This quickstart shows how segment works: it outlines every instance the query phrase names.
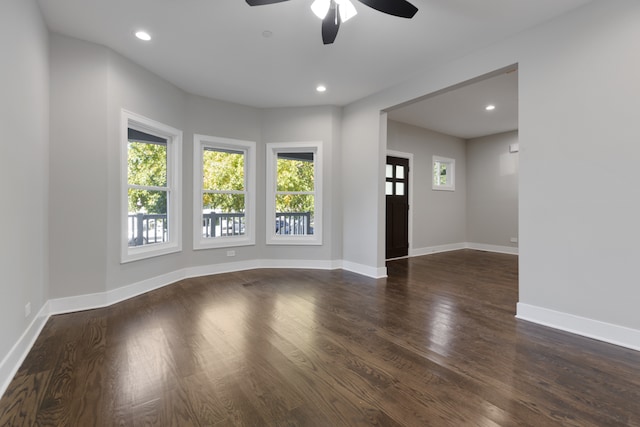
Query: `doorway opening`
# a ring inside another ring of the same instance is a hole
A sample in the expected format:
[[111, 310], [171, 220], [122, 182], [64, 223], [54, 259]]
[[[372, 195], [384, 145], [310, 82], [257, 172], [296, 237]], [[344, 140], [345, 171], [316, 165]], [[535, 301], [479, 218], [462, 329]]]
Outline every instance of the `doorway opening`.
[[396, 157], [394, 152], [412, 155], [411, 184], [405, 189], [412, 199], [407, 205], [408, 221], [415, 220], [408, 228], [408, 236], [404, 235], [404, 216], [400, 215], [402, 207], [395, 188], [398, 178], [393, 172], [394, 160], [386, 157], [385, 196], [386, 207], [385, 256], [387, 260], [397, 257], [418, 256], [461, 249], [472, 249], [518, 255], [519, 148], [518, 137], [518, 64], [509, 66], [414, 99], [381, 111], [386, 120], [382, 128], [386, 134], [386, 156]]

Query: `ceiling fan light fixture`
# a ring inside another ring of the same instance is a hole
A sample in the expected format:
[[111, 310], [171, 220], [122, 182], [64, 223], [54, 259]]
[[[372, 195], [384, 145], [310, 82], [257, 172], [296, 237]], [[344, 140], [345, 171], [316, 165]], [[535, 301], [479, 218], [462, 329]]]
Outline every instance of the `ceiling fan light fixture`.
[[[342, 23], [346, 22], [357, 14], [357, 10], [353, 4], [350, 0], [333, 0], [333, 1], [338, 9], [339, 16]], [[329, 11], [332, 5], [332, 0], [316, 0], [312, 3], [311, 8], [314, 14], [320, 19], [324, 19]]]
[[342, 23], [346, 22], [357, 14], [357, 10], [353, 4], [350, 0], [335, 0], [338, 6], [339, 15]]
[[[318, 18], [322, 20], [321, 30], [322, 40], [325, 45], [332, 44], [335, 40], [341, 23], [348, 21], [357, 14], [357, 10], [351, 0], [314, 0], [311, 6], [312, 11]], [[357, 0], [361, 3], [371, 8], [386, 14], [406, 18], [412, 18], [419, 9], [413, 5], [407, 0]], [[253, 6], [258, 6], [267, 5], [284, 2], [289, 0], [245, 0], [248, 5]]]
[[314, 0], [314, 1], [311, 6], [311, 9], [316, 16], [320, 19], [324, 19], [326, 16], [330, 8], [331, 2], [331, 0]]

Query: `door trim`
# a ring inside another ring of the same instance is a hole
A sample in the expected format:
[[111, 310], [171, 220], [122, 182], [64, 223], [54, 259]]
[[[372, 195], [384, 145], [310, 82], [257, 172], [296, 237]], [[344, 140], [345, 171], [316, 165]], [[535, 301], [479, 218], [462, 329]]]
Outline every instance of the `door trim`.
[[[414, 172], [413, 153], [410, 153], [386, 149], [386, 156], [389, 156], [408, 159], [409, 163], [409, 173], [408, 175], [409, 185], [408, 204], [409, 202], [408, 223], [408, 242], [409, 244], [407, 257], [411, 256], [411, 252], [413, 247], [413, 213], [414, 209], [413, 204], [413, 189], [415, 184], [414, 181]], [[384, 184], [382, 187], [384, 192]], [[385, 261], [387, 260], [385, 255]]]

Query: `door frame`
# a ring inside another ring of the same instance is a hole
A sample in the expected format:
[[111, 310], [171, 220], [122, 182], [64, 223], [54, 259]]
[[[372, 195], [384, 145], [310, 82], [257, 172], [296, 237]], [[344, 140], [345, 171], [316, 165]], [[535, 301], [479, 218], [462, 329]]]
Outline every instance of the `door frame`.
[[[414, 170], [413, 153], [410, 153], [386, 149], [385, 164], [386, 162], [386, 156], [389, 156], [407, 159], [409, 163], [409, 171], [408, 175], [409, 187], [408, 201], [409, 205], [408, 220], [408, 244], [409, 244], [407, 257], [413, 257], [412, 251], [413, 245], [412, 246], [413, 228], [413, 189], [415, 184], [413, 179], [414, 175]], [[383, 189], [384, 191], [384, 184]], [[386, 241], [385, 246], [386, 248]]]

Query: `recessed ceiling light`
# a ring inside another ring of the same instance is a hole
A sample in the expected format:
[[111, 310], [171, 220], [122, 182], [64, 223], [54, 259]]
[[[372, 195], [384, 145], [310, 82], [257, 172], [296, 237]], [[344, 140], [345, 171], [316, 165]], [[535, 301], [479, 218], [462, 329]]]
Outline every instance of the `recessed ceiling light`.
[[144, 41], [148, 41], [151, 40], [151, 37], [147, 32], [143, 31], [137, 31], [135, 34], [135, 36], [139, 39]]
[[322, 85], [318, 85], [316, 89], [318, 93], [319, 92], [325, 92], [327, 90], [326, 86]]
[[492, 111], [495, 110], [496, 106], [495, 108], [495, 105], [488, 105], [484, 108], [488, 111]]
[[273, 36], [273, 32], [269, 30], [264, 30], [262, 34], [264, 38], [269, 38]]

